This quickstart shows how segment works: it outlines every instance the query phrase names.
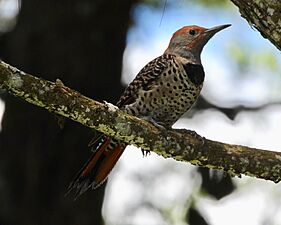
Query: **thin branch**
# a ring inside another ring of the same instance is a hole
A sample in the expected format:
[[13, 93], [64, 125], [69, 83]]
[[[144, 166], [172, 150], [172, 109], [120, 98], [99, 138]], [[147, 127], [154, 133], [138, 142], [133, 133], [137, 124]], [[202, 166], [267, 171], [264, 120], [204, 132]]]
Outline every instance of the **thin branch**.
[[251, 106], [239, 105], [232, 107], [224, 107], [217, 105], [214, 104], [206, 100], [203, 96], [199, 96], [199, 97], [196, 102], [196, 104], [194, 108], [195, 110], [188, 114], [188, 116], [193, 116], [194, 113], [196, 113], [201, 110], [211, 109], [215, 109], [221, 112], [226, 115], [229, 119], [234, 120], [238, 113], [243, 112], [253, 112], [262, 110], [272, 106], [280, 106], [281, 104], [281, 102], [279, 101], [273, 101], [265, 103], [255, 106]]
[[233, 175], [239, 176], [243, 174], [277, 182], [281, 180], [281, 153], [277, 152], [262, 150], [239, 145], [233, 145], [205, 139], [187, 130], [165, 130], [154, 126], [148, 122], [126, 114], [111, 104], [103, 104], [86, 97], [75, 91], [63, 85], [59, 80], [54, 83], [49, 81], [44, 80], [25, 73], [3, 62], [0, 62], [0, 88], [7, 91], [11, 94], [33, 104], [46, 109], [50, 112], [57, 114], [78, 122], [85, 126], [99, 131], [107, 135], [112, 136], [126, 143], [135, 145], [145, 150], [150, 150], [166, 158], [171, 157], [176, 160], [188, 162], [192, 164], [214, 169], [224, 170]]

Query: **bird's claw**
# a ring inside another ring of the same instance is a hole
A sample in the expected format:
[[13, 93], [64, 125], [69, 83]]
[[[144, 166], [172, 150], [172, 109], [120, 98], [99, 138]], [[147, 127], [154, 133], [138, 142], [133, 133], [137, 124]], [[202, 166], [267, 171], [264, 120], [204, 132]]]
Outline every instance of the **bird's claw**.
[[148, 150], [145, 150], [141, 149], [143, 156], [144, 157], [146, 157], [152, 153]]
[[144, 117], [140, 117], [140, 118], [145, 120], [151, 123], [155, 126], [161, 130], [166, 130], [165, 125], [165, 124], [160, 122], [156, 122], [152, 117], [148, 116], [142, 116]]
[[201, 136], [194, 131], [192, 130], [186, 130], [184, 131], [198, 140], [201, 141], [202, 145], [202, 147], [205, 143], [206, 138], [202, 136]]

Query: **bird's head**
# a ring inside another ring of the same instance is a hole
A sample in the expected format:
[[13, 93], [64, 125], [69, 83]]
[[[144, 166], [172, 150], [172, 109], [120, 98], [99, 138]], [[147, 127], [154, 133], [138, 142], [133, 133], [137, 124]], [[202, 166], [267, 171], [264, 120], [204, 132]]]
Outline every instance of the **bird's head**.
[[196, 26], [185, 26], [174, 33], [171, 39], [168, 47], [165, 53], [174, 54], [191, 60], [195, 63], [201, 63], [200, 56], [201, 53], [203, 48], [210, 38], [215, 34], [223, 29], [228, 28], [226, 27], [232, 26], [229, 24], [225, 24], [227, 25], [222, 25], [211, 28], [207, 28]]

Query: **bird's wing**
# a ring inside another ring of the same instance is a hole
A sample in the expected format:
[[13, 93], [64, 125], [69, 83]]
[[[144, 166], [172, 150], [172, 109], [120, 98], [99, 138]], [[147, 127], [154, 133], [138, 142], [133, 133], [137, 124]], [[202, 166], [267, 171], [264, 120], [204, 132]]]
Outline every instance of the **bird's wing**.
[[145, 90], [149, 90], [150, 88], [154, 83], [154, 82], [159, 76], [164, 71], [168, 68], [171, 63], [172, 60], [174, 60], [175, 56], [170, 54], [163, 54], [150, 62], [145, 66], [144, 66], [134, 79], [125, 90], [120, 99], [117, 103], [117, 106], [120, 108], [124, 106], [132, 103], [136, 100], [138, 92], [140, 89]]

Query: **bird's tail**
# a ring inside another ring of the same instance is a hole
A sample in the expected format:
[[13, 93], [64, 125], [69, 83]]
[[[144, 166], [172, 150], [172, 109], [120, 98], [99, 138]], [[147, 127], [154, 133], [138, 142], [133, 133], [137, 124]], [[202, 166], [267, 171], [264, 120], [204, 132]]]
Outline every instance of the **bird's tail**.
[[89, 159], [86, 163], [81, 169], [76, 176], [69, 186], [67, 194], [74, 189], [76, 189], [75, 199], [82, 194], [90, 188], [94, 189], [103, 183], [114, 166], [122, 154], [126, 146], [119, 143], [113, 139], [103, 135], [101, 135], [98, 139], [88, 145], [93, 145], [96, 149], [92, 154]]

